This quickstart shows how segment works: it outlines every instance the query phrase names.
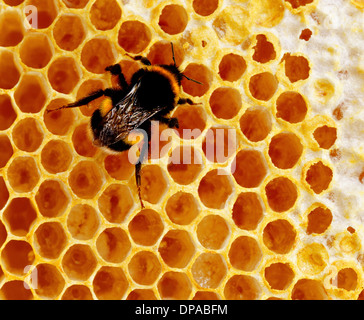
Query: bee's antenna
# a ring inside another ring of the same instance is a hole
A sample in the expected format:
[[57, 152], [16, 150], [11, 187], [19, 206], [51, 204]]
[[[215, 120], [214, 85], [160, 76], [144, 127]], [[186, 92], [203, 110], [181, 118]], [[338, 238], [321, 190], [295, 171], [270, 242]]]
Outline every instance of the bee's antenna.
[[182, 73], [181, 75], [187, 79], [189, 80], [197, 83], [202, 85], [204, 84], [200, 82], [191, 78], [190, 78]]
[[173, 43], [171, 42], [170, 41], [172, 52], [172, 57], [174, 62], [174, 66], [176, 66], [175, 56]]

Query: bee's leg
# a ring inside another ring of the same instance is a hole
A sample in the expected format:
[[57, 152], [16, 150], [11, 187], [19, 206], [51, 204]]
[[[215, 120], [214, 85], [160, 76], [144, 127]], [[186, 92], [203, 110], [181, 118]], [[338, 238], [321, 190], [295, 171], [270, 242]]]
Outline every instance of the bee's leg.
[[50, 110], [46, 109], [47, 113], [59, 110], [61, 109], [79, 107], [85, 105], [86, 105], [92, 101], [102, 96], [110, 96], [110, 98], [113, 94], [113, 90], [109, 89], [105, 89], [107, 90], [99, 90], [90, 94], [90, 95], [79, 100], [69, 104], [55, 109]]
[[176, 103], [179, 104], [186, 104], [186, 103], [190, 105], [199, 105], [202, 103], [196, 103], [191, 100], [192, 99], [186, 98], [179, 98], [178, 102]]
[[118, 76], [119, 80], [119, 85], [124, 89], [125, 89], [129, 86], [128, 85], [126, 81], [125, 77], [122, 72], [121, 66], [119, 64], [115, 64], [110, 66], [109, 66], [105, 68], [105, 70], [110, 72], [113, 76], [114, 75]]
[[151, 62], [146, 58], [142, 56], [138, 55], [139, 56], [134, 56], [134, 57], [128, 54], [126, 54], [127, 56], [136, 61], [140, 61], [145, 65], [151, 65]]
[[161, 122], [159, 123], [166, 124], [170, 129], [177, 128], [178, 130], [179, 126], [178, 119], [174, 117], [170, 118], [168, 118], [161, 116], [157, 116], [152, 119]]
[[136, 183], [137, 187], [138, 195], [141, 205], [142, 208], [144, 208], [144, 205], [141, 196], [141, 173], [140, 175], [141, 167], [141, 162], [138, 162], [135, 166], [135, 173]]
[[148, 155], [148, 148], [149, 142], [147, 141], [145, 142], [144, 142], [140, 151], [139, 159], [135, 166], [135, 175], [137, 188], [138, 192], [138, 196], [141, 204], [141, 207], [144, 208], [144, 206], [141, 195], [141, 174], [140, 174], [142, 163], [147, 159]]

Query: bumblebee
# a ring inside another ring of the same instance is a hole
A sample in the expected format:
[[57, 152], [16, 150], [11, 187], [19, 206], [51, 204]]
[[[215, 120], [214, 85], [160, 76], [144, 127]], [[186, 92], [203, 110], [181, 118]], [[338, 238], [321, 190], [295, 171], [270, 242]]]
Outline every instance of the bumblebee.
[[140, 61], [145, 66], [134, 73], [129, 85], [126, 81], [119, 64], [108, 66], [105, 70], [117, 77], [120, 88], [110, 88], [103, 90], [99, 90], [75, 102], [47, 112], [55, 111], [61, 109], [79, 107], [85, 105], [98, 98], [103, 96], [107, 97], [93, 113], [90, 120], [91, 131], [93, 136], [93, 143], [98, 146], [103, 147], [115, 152], [122, 152], [130, 149], [133, 145], [128, 136], [134, 129], [143, 129], [147, 134], [146, 141], [142, 141], [142, 146], [139, 154], [139, 158], [135, 165], [135, 175], [139, 198], [142, 208], [144, 207], [140, 192], [141, 180], [140, 170], [142, 164], [148, 156], [147, 152], [151, 134], [151, 121], [158, 121], [166, 125], [170, 128], [178, 128], [178, 120], [167, 115], [179, 104], [195, 104], [192, 100], [179, 97], [180, 93], [181, 81], [183, 77], [194, 82], [201, 83], [188, 77], [182, 73], [176, 65], [173, 47], [171, 42], [173, 64], [167, 65], [152, 65], [148, 59], [140, 55], [134, 56], [126, 55], [136, 61]]

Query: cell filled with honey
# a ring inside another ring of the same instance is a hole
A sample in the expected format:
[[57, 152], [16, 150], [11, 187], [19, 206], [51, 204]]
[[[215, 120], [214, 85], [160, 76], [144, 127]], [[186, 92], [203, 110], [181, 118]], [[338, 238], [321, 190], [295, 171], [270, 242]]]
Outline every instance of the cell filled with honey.
[[0, 94], [0, 130], [5, 130], [7, 129], [13, 124], [17, 117], [17, 113], [14, 109], [13, 103], [11, 100], [10, 96], [6, 94], [2, 94], [1, 96]]
[[102, 266], [97, 272], [93, 280], [93, 290], [95, 294], [99, 300], [120, 300], [124, 295], [129, 285], [126, 277], [122, 269], [118, 267]]
[[261, 289], [257, 280], [253, 277], [246, 275], [233, 275], [227, 282], [224, 289], [224, 293], [225, 299], [230, 300], [254, 300], [258, 299], [260, 295]]
[[183, 300], [188, 299], [190, 295], [192, 290], [192, 286], [190, 281], [187, 275], [182, 272], [169, 271], [164, 273], [158, 283], [158, 290], [160, 295], [162, 299]]
[[253, 47], [254, 51], [253, 58], [256, 61], [260, 63], [266, 63], [276, 58], [276, 53], [273, 44], [267, 40], [267, 38], [264, 34], [260, 34], [256, 36], [256, 40], [257, 42], [255, 47]]
[[272, 128], [272, 124], [271, 115], [267, 108], [256, 106], [258, 107], [252, 107], [248, 108], [240, 119], [240, 128], [243, 133], [250, 141], [254, 142], [258, 142], [263, 140], [267, 137], [270, 132]]
[[33, 190], [37, 184], [39, 180], [40, 176], [39, 170], [35, 161], [33, 157], [25, 156], [21, 156], [23, 157], [18, 157], [14, 159], [10, 164], [7, 173], [8, 180], [13, 190], [19, 193], [29, 192]]
[[226, 242], [230, 234], [229, 227], [225, 219], [218, 215], [208, 215], [202, 219], [199, 223], [197, 227], [196, 233], [199, 241], [205, 248], [214, 250], [218, 250], [222, 248]]
[[[55, 135], [65, 136], [69, 131], [74, 121], [75, 117], [75, 111], [71, 109], [62, 109], [64, 110], [59, 110], [51, 112], [45, 112], [43, 120], [45, 125], [50, 132]], [[70, 102], [62, 98], [52, 100], [47, 106], [46, 109], [49, 110], [53, 110], [61, 107], [68, 104]]]
[[200, 97], [204, 95], [208, 90], [210, 86], [213, 79], [213, 74], [205, 65], [193, 63], [189, 63], [183, 72], [186, 76], [202, 83], [200, 84], [190, 81], [186, 79], [182, 79], [182, 86], [184, 91], [194, 97]]
[[260, 248], [257, 242], [254, 238], [246, 236], [242, 236], [235, 239], [230, 248], [229, 253], [229, 260], [233, 267], [239, 270], [247, 271], [251, 271], [255, 270], [260, 261], [262, 257], [262, 253]]
[[136, 20], [131, 20], [129, 21], [124, 21], [121, 25], [118, 34], [118, 44], [126, 51], [130, 53], [136, 54], [141, 52], [147, 47], [151, 40], [151, 32], [147, 25], [140, 21]]
[[90, 157], [90, 158], [94, 157], [97, 151], [98, 151], [97, 147], [93, 145], [92, 139], [90, 134], [89, 133], [89, 123], [83, 123], [78, 126], [77, 126], [73, 132], [72, 136], [72, 140], [73, 146], [76, 152], [80, 155], [86, 157]]
[[[20, 78], [20, 71], [17, 65], [14, 60], [14, 56], [13, 53], [7, 50], [2, 50], [0, 53], [0, 74], [5, 75], [7, 75], [0, 78], [0, 88], [3, 89], [12, 89], [18, 82]], [[21, 106], [17, 103], [20, 108]]]
[[351, 268], [342, 268], [337, 274], [336, 278], [332, 281], [337, 287], [348, 291], [352, 291], [355, 290], [358, 284], [358, 276], [355, 270]]
[[293, 288], [291, 296], [292, 300], [327, 300], [328, 296], [326, 291], [323, 285], [320, 281], [312, 279], [299, 279], [295, 284]]
[[87, 286], [81, 285], [70, 285], [64, 292], [61, 299], [64, 300], [93, 300], [93, 298], [90, 290]]
[[167, 185], [165, 174], [159, 166], [155, 165], [148, 165], [142, 167], [141, 172], [141, 195], [142, 199], [154, 204], [158, 203], [165, 192], [166, 191]]
[[[2, 168], [6, 166], [8, 162], [11, 158], [13, 154], [13, 148], [11, 143], [7, 135], [0, 134], [0, 147], [2, 151], [0, 154], [0, 168]], [[16, 174], [15, 171], [14, 174]]]
[[268, 182], [268, 183], [265, 187], [265, 192], [269, 205], [271, 209], [277, 212], [283, 212], [288, 210], [294, 206], [298, 197], [297, 187], [291, 180], [283, 176], [275, 178]]
[[276, 102], [276, 106], [277, 112], [276, 116], [290, 123], [297, 123], [303, 121], [307, 113], [307, 105], [305, 100], [302, 95], [297, 92], [292, 91], [288, 91], [281, 94], [278, 98]]
[[37, 271], [36, 275], [37, 287], [35, 290], [38, 296], [44, 298], [53, 299], [57, 298], [62, 291], [65, 285], [65, 281], [61, 274], [55, 265], [47, 264], [47, 263], [39, 264], [35, 267]]
[[120, 228], [115, 227], [113, 228], [108, 228], [103, 231], [98, 237], [96, 241], [96, 246], [98, 254], [102, 257], [105, 261], [115, 263], [119, 263], [123, 261], [129, 252], [131, 247], [131, 244], [128, 236], [124, 230]]
[[14, 11], [8, 11], [2, 13], [0, 17], [0, 27], [3, 31], [0, 36], [0, 46], [5, 47], [10, 47], [15, 46], [20, 43], [23, 39], [25, 31], [22, 19], [18, 12]]
[[333, 172], [331, 168], [325, 165], [322, 161], [318, 161], [310, 166], [307, 171], [305, 176], [305, 180], [308, 184], [311, 189], [317, 194], [319, 194], [326, 190], [329, 186], [333, 177]]
[[162, 258], [167, 265], [174, 268], [184, 268], [188, 264], [192, 257], [195, 251], [194, 244], [190, 236], [186, 231], [182, 230], [171, 230], [164, 236], [159, 245], [158, 250]]
[[3, 177], [0, 177], [0, 210], [2, 210], [8, 201], [9, 197], [9, 192], [6, 185]]
[[236, 54], [230, 53], [224, 56], [221, 60], [219, 66], [219, 74], [222, 79], [223, 80], [232, 82], [240, 79], [246, 70], [247, 66], [245, 59], [241, 56]]
[[98, 229], [100, 224], [100, 220], [98, 214], [94, 208], [86, 204], [76, 204], [71, 210], [68, 215], [67, 220], [67, 228], [71, 234], [74, 239], [83, 240], [87, 240], [92, 239]]
[[13, 140], [16, 146], [21, 150], [28, 152], [33, 152], [37, 150], [43, 142], [44, 134], [42, 129], [39, 123], [36, 119], [32, 118], [25, 118], [19, 121], [18, 121], [14, 128], [12, 132]]
[[140, 245], [146, 246], [150, 246], [155, 244], [162, 234], [164, 226], [159, 214], [155, 211], [151, 209], [144, 209], [137, 214], [133, 218], [129, 223], [128, 228], [130, 235], [134, 242]]
[[183, 32], [187, 25], [188, 21], [188, 16], [186, 11], [183, 6], [172, 4], [164, 7], [160, 15], [158, 24], [161, 29], [167, 34], [174, 35]]
[[292, 248], [295, 242], [297, 233], [293, 226], [286, 220], [282, 219], [278, 219], [267, 224], [263, 232], [263, 241], [266, 247], [276, 253], [281, 254], [285, 254], [289, 252]]
[[0, 290], [0, 296], [2, 299], [9, 300], [31, 300], [33, 299], [33, 295], [31, 291], [24, 286], [24, 281], [18, 280], [13, 280], [7, 282], [3, 284]]
[[31, 227], [37, 218], [37, 213], [35, 208], [33, 204], [29, 198], [15, 198], [11, 200], [11, 201], [4, 211], [3, 216], [4, 221], [7, 223], [12, 234], [19, 236], [23, 236], [27, 235]]
[[242, 106], [241, 96], [238, 90], [233, 88], [225, 87], [220, 87], [213, 91], [210, 97], [209, 103], [213, 114], [218, 118], [226, 119], [230, 119], [236, 116], [240, 110]]
[[149, 289], [134, 289], [134, 290], [130, 292], [126, 299], [127, 300], [157, 300], [157, 299], [153, 291]]
[[86, 34], [85, 27], [83, 21], [79, 15], [69, 13], [67, 14], [62, 14], [57, 20], [54, 26], [53, 31], [53, 37], [57, 45], [63, 50], [72, 51], [79, 47], [85, 38]]
[[62, 226], [59, 222], [43, 222], [36, 230], [34, 234], [35, 246], [38, 252], [42, 257], [50, 259], [54, 259], [58, 258], [66, 246], [67, 244], [67, 237], [65, 232]]
[[292, 282], [294, 278], [295, 274], [291, 267], [288, 263], [276, 262], [278, 263], [273, 263], [266, 267], [264, 271], [264, 276], [267, 281], [272, 289], [279, 290], [285, 290]]
[[50, 140], [43, 148], [41, 152], [41, 163], [44, 168], [50, 173], [55, 174], [67, 171], [69, 168], [73, 159], [72, 150], [68, 144], [62, 140]]
[[33, 249], [28, 242], [21, 240], [11, 240], [3, 247], [1, 254], [2, 264], [7, 270], [13, 274], [19, 275], [23, 275], [26, 271], [25, 267], [32, 265], [34, 261], [35, 257]]
[[267, 101], [271, 99], [275, 93], [278, 87], [278, 82], [275, 76], [269, 72], [262, 72], [264, 73], [257, 74], [251, 77], [249, 83], [249, 89], [251, 94], [255, 99], [263, 101]]
[[198, 216], [199, 212], [199, 208], [196, 200], [192, 194], [180, 191], [182, 192], [178, 192], [169, 198], [165, 208], [167, 214], [171, 221], [177, 224], [184, 225], [188, 225]]
[[153, 252], [147, 251], [140, 251], [133, 256], [128, 265], [129, 273], [135, 282], [142, 285], [152, 285], [158, 278], [161, 272], [162, 268], [157, 256]]
[[122, 11], [118, 3], [114, 0], [110, 1], [102, 0], [95, 1], [90, 10], [90, 16], [92, 24], [99, 30], [109, 30], [114, 28], [120, 19]]

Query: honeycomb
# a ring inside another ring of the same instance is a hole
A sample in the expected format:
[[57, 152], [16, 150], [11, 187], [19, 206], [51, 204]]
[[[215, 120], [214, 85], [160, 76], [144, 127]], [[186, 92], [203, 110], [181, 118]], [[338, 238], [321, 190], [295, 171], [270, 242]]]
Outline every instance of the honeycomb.
[[[363, 242], [364, 172], [363, 115], [364, 62], [362, 52], [364, 45], [364, 6], [362, 0], [167, 0], [0, 0], [0, 216], [0, 299], [53, 299], [74, 300], [111, 299], [144, 300], [161, 299], [364, 299], [364, 253]], [[128, 152], [110, 154], [94, 146], [88, 132], [90, 117], [102, 102], [100, 98], [80, 108], [47, 112], [79, 99], [94, 91], [118, 85], [116, 79], [105, 72], [105, 67], [119, 62], [127, 81], [142, 66], [125, 55], [144, 55], [154, 64], [173, 64], [170, 42], [174, 44], [176, 62], [187, 76], [200, 82], [182, 80], [182, 96], [194, 100], [195, 105], [180, 105], [172, 112], [179, 122], [179, 129], [168, 134], [160, 127], [160, 145], [142, 167], [141, 195], [146, 208], [140, 208], [132, 163], [128, 162]], [[191, 130], [191, 136], [184, 136], [185, 129]], [[183, 161], [185, 156], [193, 160], [189, 164]]]

